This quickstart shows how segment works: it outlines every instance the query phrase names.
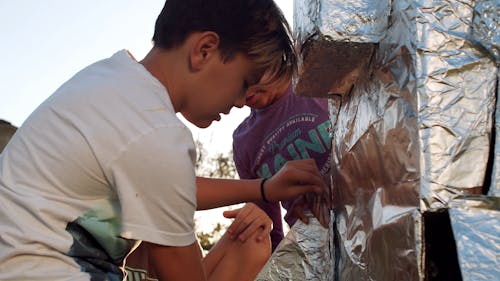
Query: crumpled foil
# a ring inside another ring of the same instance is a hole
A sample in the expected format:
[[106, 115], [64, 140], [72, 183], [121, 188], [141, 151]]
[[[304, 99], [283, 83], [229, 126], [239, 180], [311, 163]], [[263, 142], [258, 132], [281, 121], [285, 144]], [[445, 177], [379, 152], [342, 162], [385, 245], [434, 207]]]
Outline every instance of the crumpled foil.
[[[488, 195], [493, 196], [500, 197], [500, 97], [500, 88], [497, 84], [497, 97], [495, 117], [495, 131], [496, 133], [495, 138], [494, 159], [494, 163], [492, 171], [491, 182], [489, 188]], [[497, 83], [499, 83], [500, 79], [500, 71], [497, 70]]]
[[[312, 281], [329, 281], [333, 280], [333, 266], [334, 264], [332, 254], [334, 252], [333, 245], [333, 236], [331, 232], [334, 220], [330, 219], [330, 228], [323, 227], [317, 219], [310, 213], [305, 213], [309, 218], [309, 223], [306, 224], [299, 220], [294, 224], [268, 261], [255, 280], [258, 281], [287, 281], [291, 280]], [[335, 216], [331, 214], [332, 219]]]
[[463, 194], [480, 194], [485, 180], [489, 153], [497, 79], [497, 67], [489, 54], [476, 47], [470, 39], [474, 12], [474, 8], [481, 1], [407, 1], [415, 14], [416, 33], [415, 37], [415, 66], [416, 71], [420, 141], [422, 149], [421, 158], [422, 179], [420, 192], [423, 210], [433, 210], [445, 207], [447, 202], [455, 196]]
[[[494, 58], [497, 66], [500, 64], [500, 33], [499, 29], [500, 9], [500, 2], [497, 0], [483, 0], [476, 5], [474, 11], [475, 13], [473, 22], [474, 26], [472, 35], [472, 39], [480, 43]], [[495, 118], [495, 129], [496, 133], [495, 140], [494, 165], [488, 195], [500, 197], [500, 115], [500, 88], [498, 85], [498, 81], [500, 81], [500, 73], [497, 68], [497, 100]]]
[[[332, 194], [336, 215], [331, 234], [335, 242], [333, 280], [422, 280], [425, 275], [422, 213], [442, 210], [455, 196], [481, 194], [487, 175], [490, 154], [498, 70], [495, 60], [498, 41], [492, 25], [499, 18], [479, 11], [490, 11], [489, 1], [459, 0], [407, 0], [375, 1], [295, 0], [294, 28], [300, 53], [298, 77], [294, 79], [295, 90], [298, 95], [329, 97], [333, 127], [332, 162]], [[304, 280], [302, 274], [294, 275], [288, 271], [277, 273], [303, 261], [288, 260], [282, 264], [276, 262], [272, 264], [275, 279], [258, 279], [263, 280]], [[274, 255], [280, 255], [278, 247]], [[317, 264], [317, 268], [329, 266]]]
[[414, 64], [414, 48], [411, 42], [413, 28], [405, 5], [399, 6], [396, 2], [392, 10], [390, 27], [386, 31], [386, 36], [378, 44], [376, 52], [365, 75], [361, 75], [349, 94], [335, 99], [339, 100], [338, 115], [334, 133], [333, 158], [336, 163], [332, 164], [334, 188], [333, 192], [334, 204], [338, 210], [336, 229], [338, 233], [339, 260], [336, 280], [419, 280], [421, 273], [421, 249], [416, 247], [422, 243], [420, 225], [421, 219], [419, 211], [420, 157], [416, 87]]
[[294, 0], [294, 32], [300, 51], [299, 62], [299, 75], [294, 81], [294, 90], [297, 95], [306, 96], [322, 96], [334, 94], [343, 95], [347, 94], [362, 74], [363, 70], [367, 68], [376, 45], [366, 43], [377, 43], [384, 37], [387, 28], [390, 9], [390, 0], [354, 0], [336, 1], [314, 0]]
[[499, 280], [500, 272], [500, 197], [492, 197], [481, 196], [473, 197], [469, 196], [467, 197], [459, 197], [450, 202], [449, 207], [449, 215], [456, 243], [459, 262], [463, 281], [488, 281]]
[[311, 34], [321, 34], [330, 38], [334, 41], [359, 42], [370, 42], [375, 43], [380, 41], [384, 36], [388, 26], [388, 22], [390, 11], [391, 0], [345, 0], [341, 1], [331, 0], [294, 0], [294, 32], [298, 41], [299, 45], [303, 44]]
[[481, 44], [485, 51], [491, 54], [498, 65], [500, 62], [500, 32], [499, 28], [500, 10], [500, 2], [497, 0], [482, 0], [476, 2], [474, 8], [474, 14], [472, 36], [472, 40]]

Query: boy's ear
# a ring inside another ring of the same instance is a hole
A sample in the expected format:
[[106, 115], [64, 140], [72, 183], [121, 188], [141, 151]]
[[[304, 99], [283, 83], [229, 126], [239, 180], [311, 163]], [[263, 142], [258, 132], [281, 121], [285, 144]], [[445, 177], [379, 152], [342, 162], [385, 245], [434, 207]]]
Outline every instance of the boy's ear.
[[217, 33], [211, 31], [207, 31], [196, 35], [196, 37], [190, 50], [189, 57], [189, 65], [190, 71], [198, 71], [210, 60], [215, 58], [219, 58], [219, 47], [220, 39]]

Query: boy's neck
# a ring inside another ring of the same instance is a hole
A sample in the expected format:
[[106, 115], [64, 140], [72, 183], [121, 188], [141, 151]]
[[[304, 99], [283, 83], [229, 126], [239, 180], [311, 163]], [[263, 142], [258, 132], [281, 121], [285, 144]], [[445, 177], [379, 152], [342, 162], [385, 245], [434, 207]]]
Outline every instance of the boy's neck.
[[179, 112], [182, 106], [183, 99], [182, 98], [182, 90], [181, 92], [183, 62], [181, 61], [182, 55], [182, 49], [164, 50], [154, 46], [147, 55], [139, 63], [143, 65], [166, 89], [175, 110], [175, 112]]

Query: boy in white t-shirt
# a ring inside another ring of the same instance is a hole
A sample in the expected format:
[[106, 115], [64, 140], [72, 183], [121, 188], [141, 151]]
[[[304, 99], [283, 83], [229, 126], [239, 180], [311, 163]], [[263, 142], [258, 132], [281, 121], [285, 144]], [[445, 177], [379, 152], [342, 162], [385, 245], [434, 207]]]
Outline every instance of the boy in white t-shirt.
[[[307, 192], [322, 192], [322, 179], [313, 160], [290, 161], [280, 172], [267, 180], [228, 180], [196, 178], [194, 172], [195, 147], [189, 129], [175, 116], [179, 111], [188, 121], [201, 128], [208, 126], [223, 113], [227, 114], [233, 106], [243, 107], [247, 90], [257, 83], [266, 70], [275, 73], [268, 83], [289, 79], [295, 68], [295, 58], [286, 21], [272, 0], [227, 1], [223, 0], [168, 0], [157, 20], [153, 39], [154, 47], [142, 61], [138, 62], [125, 50], [85, 68], [64, 84], [35, 110], [18, 130], [0, 156], [0, 280], [123, 280], [125, 257], [143, 240], [151, 267], [159, 280], [245, 280], [245, 276], [230, 276], [219, 270], [231, 256], [222, 249], [211, 261], [202, 261], [194, 232], [193, 214], [196, 209], [205, 209], [266, 198], [270, 201], [286, 200]], [[235, 222], [247, 226], [232, 234], [237, 236], [249, 229], [258, 236], [266, 222], [247, 220], [249, 212], [235, 211]], [[246, 264], [240, 264], [238, 270], [245, 272]]]

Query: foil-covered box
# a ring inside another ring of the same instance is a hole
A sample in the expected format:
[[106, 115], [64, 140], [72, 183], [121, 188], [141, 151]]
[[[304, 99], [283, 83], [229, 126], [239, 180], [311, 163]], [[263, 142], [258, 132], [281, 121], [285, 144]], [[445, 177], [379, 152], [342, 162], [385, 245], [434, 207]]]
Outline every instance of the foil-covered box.
[[[500, 130], [493, 129], [500, 127], [500, 110], [496, 110], [499, 74], [498, 70], [499, 36], [498, 28], [499, 0], [447, 0], [435, 1], [421, 0], [363, 1], [295, 0], [294, 28], [299, 54], [299, 74], [294, 79], [294, 89], [298, 95], [329, 98], [332, 123], [332, 222], [327, 232], [331, 236], [330, 265], [319, 262], [314, 270], [300, 267], [304, 254], [288, 255], [288, 265], [293, 264], [298, 275], [281, 278], [264, 276], [287, 266], [278, 262], [282, 256], [278, 248], [257, 280], [447, 280], [444, 276], [457, 276], [463, 280], [492, 280], [500, 274], [498, 227], [478, 226], [498, 219], [498, 209], [471, 208], [478, 196], [489, 202], [496, 202], [500, 184]], [[434, 254], [436, 236], [448, 225], [449, 233], [441, 238], [452, 242], [452, 247], [445, 248], [444, 260], [450, 257], [447, 268], [435, 268], [439, 263]], [[302, 273], [323, 271], [325, 276], [309, 278]], [[326, 232], [312, 229], [305, 235], [322, 237]], [[471, 252], [479, 252], [481, 256], [474, 260]], [[306, 244], [313, 249], [319, 246]]]

